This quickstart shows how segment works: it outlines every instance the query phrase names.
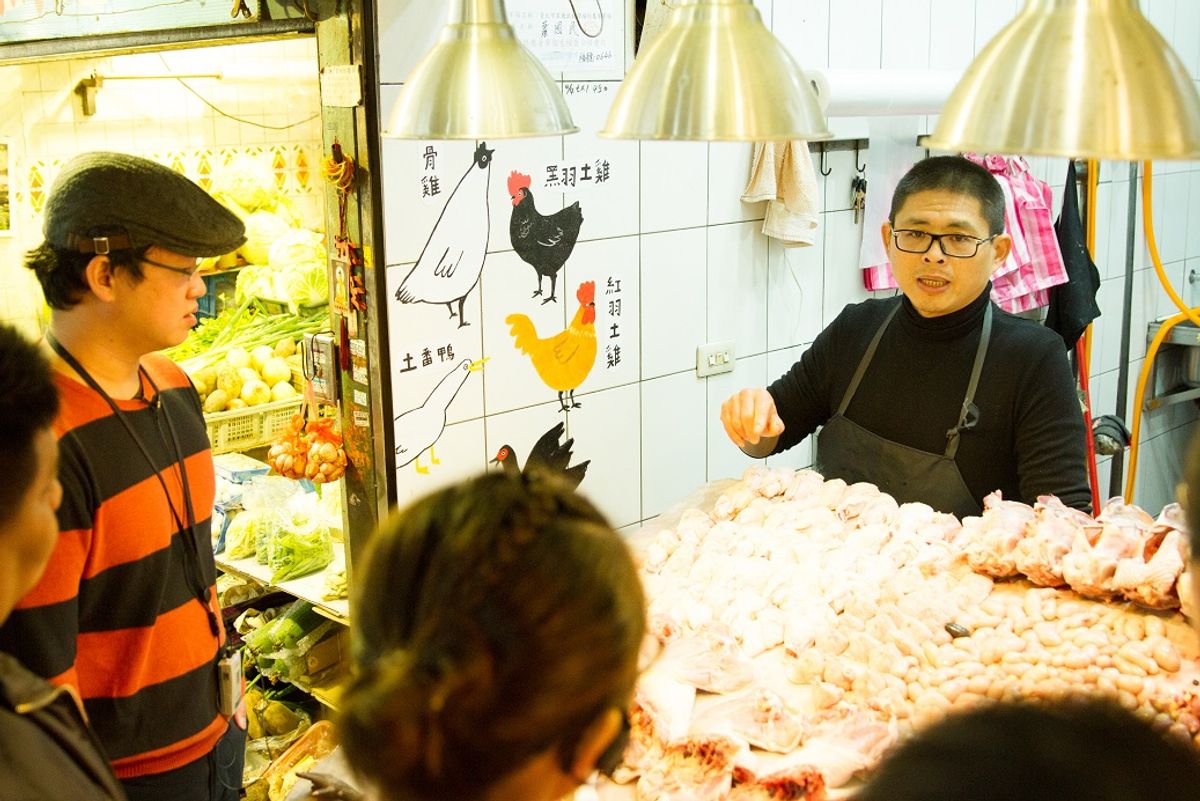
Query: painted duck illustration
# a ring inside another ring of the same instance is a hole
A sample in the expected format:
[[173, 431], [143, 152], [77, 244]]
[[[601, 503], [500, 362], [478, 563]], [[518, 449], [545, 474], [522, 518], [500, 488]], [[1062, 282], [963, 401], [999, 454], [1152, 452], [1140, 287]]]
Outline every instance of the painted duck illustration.
[[490, 463], [499, 465], [506, 473], [519, 474], [533, 466], [554, 471], [565, 477], [572, 487], [577, 487], [585, 476], [590, 459], [570, 467], [570, 462], [573, 456], [574, 438], [562, 439], [565, 429], [564, 423], [559, 422], [540, 437], [533, 446], [523, 467], [518, 464], [518, 458], [513, 448], [506, 444], [501, 446]]
[[394, 421], [396, 468], [401, 468], [415, 461], [417, 473], [429, 473], [429, 468], [421, 465], [420, 456], [429, 450], [431, 464], [439, 464], [434, 451], [434, 446], [444, 431], [448, 407], [470, 375], [481, 370], [486, 359], [474, 361], [464, 359], [442, 378], [422, 405], [397, 416]]
[[457, 315], [460, 328], [469, 324], [464, 318], [463, 309], [466, 298], [477, 284], [485, 261], [490, 232], [490, 215], [487, 199], [493, 150], [480, 143], [474, 154], [473, 162], [450, 194], [416, 263], [402, 282], [394, 297], [402, 303], [447, 304], [452, 319]]
[[530, 187], [531, 177], [513, 170], [507, 181], [508, 189], [514, 207], [510, 219], [510, 238], [512, 246], [519, 257], [534, 268], [537, 274], [538, 285], [533, 297], [543, 295], [542, 284], [544, 276], [551, 279], [550, 295], [543, 300], [543, 304], [557, 300], [555, 293], [557, 275], [571, 254], [581, 229], [583, 218], [579, 203], [575, 202], [553, 214], [545, 215], [538, 213]]

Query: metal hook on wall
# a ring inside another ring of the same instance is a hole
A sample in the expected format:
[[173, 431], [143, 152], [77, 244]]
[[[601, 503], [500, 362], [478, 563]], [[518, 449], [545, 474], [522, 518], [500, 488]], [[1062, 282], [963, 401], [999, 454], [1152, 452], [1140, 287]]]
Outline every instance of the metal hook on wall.
[[865, 174], [866, 164], [859, 166], [858, 161], [860, 149], [856, 141], [854, 149], [855, 153], [855, 166], [857, 171], [861, 174]]
[[827, 169], [826, 158], [827, 151], [824, 143], [819, 143], [820, 157], [819, 171], [821, 175], [827, 177], [832, 173], [832, 169]]

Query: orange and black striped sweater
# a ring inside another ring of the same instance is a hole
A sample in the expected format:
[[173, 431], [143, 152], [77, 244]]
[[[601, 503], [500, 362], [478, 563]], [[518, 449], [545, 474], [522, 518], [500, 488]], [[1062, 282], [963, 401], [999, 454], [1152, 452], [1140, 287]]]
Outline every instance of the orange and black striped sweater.
[[[166, 483], [176, 510], [186, 520], [180, 470], [163, 414], [167, 409], [184, 457], [196, 519], [194, 534], [198, 561], [187, 553], [186, 527], [181, 531], [151, 466], [103, 398], [82, 383], [60, 374], [56, 378], [63, 406], [55, 425], [60, 447], [60, 478], [64, 492], [58, 515], [60, 536], [45, 574], [0, 629], [0, 650], [12, 654], [33, 672], [57, 684], [70, 683], [78, 688], [90, 721], [121, 779], [165, 772], [206, 756], [226, 729], [227, 721], [219, 715], [215, 664], [223, 631], [214, 637], [189, 569], [211, 588], [216, 578], [209, 531], [215, 490], [212, 458], [198, 397], [183, 371], [164, 357], [152, 354], [142, 361], [161, 393], [158, 404], [143, 377], [145, 400], [116, 401], [141, 438]], [[214, 588], [210, 602], [219, 621], [220, 612]]]

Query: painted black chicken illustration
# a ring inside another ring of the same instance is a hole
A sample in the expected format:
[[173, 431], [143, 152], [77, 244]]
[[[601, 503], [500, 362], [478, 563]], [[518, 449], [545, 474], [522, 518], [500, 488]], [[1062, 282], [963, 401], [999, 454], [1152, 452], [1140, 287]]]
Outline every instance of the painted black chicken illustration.
[[572, 487], [577, 487], [585, 476], [590, 459], [569, 467], [573, 454], [572, 448], [574, 443], [573, 437], [561, 442], [565, 429], [564, 423], [559, 422], [540, 437], [532, 448], [524, 466], [519, 465], [517, 455], [511, 446], [506, 444], [500, 447], [491, 463], [500, 465], [503, 470], [508, 473], [518, 474], [534, 465], [536, 469], [548, 469], [563, 475]]
[[513, 170], [508, 179], [508, 190], [514, 207], [510, 221], [510, 237], [513, 248], [519, 257], [535, 269], [538, 279], [538, 285], [533, 297], [543, 295], [542, 279], [549, 276], [551, 282], [550, 294], [541, 302], [557, 301], [555, 291], [557, 275], [571, 254], [579, 234], [583, 217], [578, 201], [551, 215], [542, 215], [537, 211], [533, 195], [530, 190], [531, 178]]

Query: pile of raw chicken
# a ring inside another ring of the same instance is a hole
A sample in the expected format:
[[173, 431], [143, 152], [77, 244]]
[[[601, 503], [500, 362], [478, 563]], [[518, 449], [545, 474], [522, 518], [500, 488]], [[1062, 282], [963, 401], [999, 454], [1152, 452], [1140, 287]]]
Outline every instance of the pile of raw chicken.
[[872, 485], [826, 481], [816, 472], [753, 468], [704, 509], [690, 508], [639, 550], [652, 631], [663, 648], [639, 683], [631, 714], [633, 732], [617, 782], [634, 783], [640, 801], [823, 801], [873, 766], [898, 739], [951, 711], [995, 699], [1048, 699], [1070, 691], [1109, 696], [1182, 738], [1200, 740], [1200, 664], [1195, 636], [1179, 612], [1187, 543], [1178, 506], [1169, 506], [1157, 520], [1135, 507], [1113, 500], [1095, 519], [1045, 496], [1033, 507], [989, 496], [982, 516], [961, 521], [922, 504], [901, 504]]

